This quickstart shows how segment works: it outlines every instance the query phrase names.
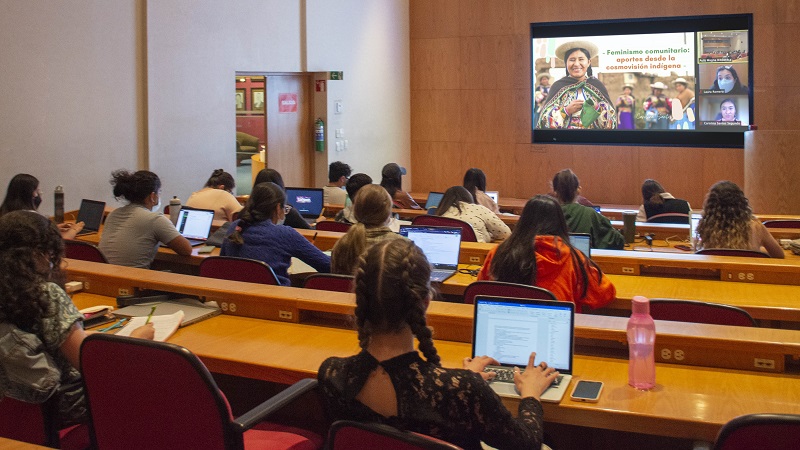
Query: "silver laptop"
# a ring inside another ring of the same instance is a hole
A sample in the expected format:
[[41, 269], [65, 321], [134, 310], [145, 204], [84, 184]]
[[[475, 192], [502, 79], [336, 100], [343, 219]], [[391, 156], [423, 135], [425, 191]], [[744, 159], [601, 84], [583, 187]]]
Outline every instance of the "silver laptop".
[[540, 396], [543, 402], [560, 402], [566, 392], [572, 378], [573, 364], [574, 329], [574, 304], [570, 302], [546, 300], [538, 300], [485, 296], [476, 296], [474, 305], [473, 356], [487, 355], [493, 357], [500, 362], [501, 366], [489, 366], [486, 370], [493, 370], [498, 374], [490, 384], [494, 391], [501, 395], [518, 396], [513, 380], [513, 367], [526, 368], [531, 351], [536, 351], [536, 364], [543, 361], [560, 373], [559, 378]]
[[570, 240], [570, 244], [575, 248], [583, 252], [586, 257], [591, 258], [591, 235], [587, 233], [569, 233]]
[[499, 199], [499, 192], [497, 191], [485, 191], [486, 195], [490, 197], [495, 203], [498, 203]]
[[703, 215], [696, 213], [692, 213], [694, 214], [690, 214], [689, 222], [690, 228], [689, 241], [691, 246], [693, 250], [697, 250], [697, 244], [699, 240], [699, 236], [697, 234], [697, 229], [699, 222]]
[[180, 210], [176, 226], [177, 230], [194, 246], [204, 245], [208, 239], [211, 229], [214, 217], [214, 210], [199, 209], [184, 207]]
[[84, 222], [84, 228], [76, 235], [84, 235], [98, 232], [104, 216], [105, 208], [105, 202], [101, 201], [82, 199], [79, 211], [75, 222]]
[[413, 241], [423, 252], [433, 267], [431, 274], [430, 281], [435, 282], [442, 282], [454, 274], [458, 269], [462, 228], [455, 227], [401, 225], [400, 230], [401, 235]]

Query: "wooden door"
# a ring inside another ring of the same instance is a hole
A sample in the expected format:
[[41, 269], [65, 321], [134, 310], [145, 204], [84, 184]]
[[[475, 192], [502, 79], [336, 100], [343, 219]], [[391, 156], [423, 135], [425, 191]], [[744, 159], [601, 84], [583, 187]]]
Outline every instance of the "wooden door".
[[[266, 115], [267, 119], [267, 166], [280, 172], [286, 186], [311, 186], [313, 182], [313, 126], [311, 118], [312, 99], [311, 74], [268, 74], [266, 83], [267, 97]], [[296, 95], [296, 108], [290, 107]]]

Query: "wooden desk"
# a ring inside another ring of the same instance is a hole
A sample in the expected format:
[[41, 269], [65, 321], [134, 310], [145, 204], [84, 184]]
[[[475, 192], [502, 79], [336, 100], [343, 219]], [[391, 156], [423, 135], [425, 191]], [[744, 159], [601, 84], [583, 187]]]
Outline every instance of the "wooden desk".
[[[700, 440], [712, 441], [723, 424], [736, 416], [765, 411], [794, 414], [800, 413], [800, 389], [789, 389], [798, 382], [798, 375], [764, 374], [724, 369], [700, 369], [657, 363], [657, 386], [649, 391], [639, 391], [627, 386], [627, 361], [611, 358], [576, 355], [574, 361], [575, 379], [601, 380], [606, 384], [599, 403], [572, 402], [567, 395], [560, 404], [545, 404], [545, 421], [550, 422]], [[258, 379], [287, 384], [309, 377], [314, 377], [321, 362], [328, 357], [351, 355], [359, 351], [355, 331], [223, 315], [180, 329], [169, 341], [186, 347], [198, 355], [212, 372]], [[462, 358], [470, 354], [470, 344], [437, 340], [436, 345], [444, 367], [460, 367]], [[511, 411], [517, 411], [517, 398], [504, 398], [504, 402]]]
[[[216, 300], [226, 314], [255, 318], [300, 323], [310, 323], [338, 327], [351, 327], [350, 316], [354, 313], [355, 301], [353, 294], [263, 285], [212, 279], [118, 267], [108, 270], [100, 264], [72, 260], [68, 270], [71, 279], [82, 281], [89, 286], [84, 293], [76, 294], [74, 298], [84, 302], [82, 307], [115, 302], [106, 295], [116, 295], [121, 288], [132, 294], [135, 289], [158, 289]], [[800, 353], [800, 331], [733, 327], [673, 322], [658, 322], [658, 354], [669, 363], [780, 372], [787, 370], [784, 361], [788, 358], [796, 360]], [[627, 318], [577, 314], [575, 336], [585, 348], [579, 351], [585, 354], [612, 354], [627, 357], [625, 345]], [[473, 323], [473, 305], [468, 305], [433, 301], [428, 310], [428, 321], [438, 339], [471, 343]], [[772, 361], [771, 366], [753, 366], [755, 358]], [[672, 359], [671, 353], [680, 349], [684, 356]], [[661, 352], [665, 348], [670, 354]]]

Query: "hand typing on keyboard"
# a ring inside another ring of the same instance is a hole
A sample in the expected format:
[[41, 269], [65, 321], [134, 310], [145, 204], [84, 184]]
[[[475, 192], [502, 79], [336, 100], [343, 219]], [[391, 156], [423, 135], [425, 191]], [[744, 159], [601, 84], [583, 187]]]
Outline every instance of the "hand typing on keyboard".
[[463, 363], [463, 368], [469, 370], [479, 373], [486, 381], [492, 380], [496, 375], [496, 373], [492, 371], [485, 371], [487, 365], [500, 365], [498, 361], [491, 357], [485, 355], [472, 358], [464, 358]]
[[529, 397], [533, 397], [539, 400], [542, 393], [555, 381], [559, 374], [554, 368], [548, 367], [546, 362], [542, 362], [536, 366], [535, 361], [536, 352], [532, 352], [526, 369], [523, 371], [516, 367], [514, 369], [514, 382], [518, 392], [522, 398]]

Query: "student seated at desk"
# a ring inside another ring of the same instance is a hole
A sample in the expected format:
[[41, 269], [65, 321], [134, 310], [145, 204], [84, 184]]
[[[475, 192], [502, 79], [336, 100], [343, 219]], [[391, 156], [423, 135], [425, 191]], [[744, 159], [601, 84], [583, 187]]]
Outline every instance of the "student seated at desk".
[[[281, 174], [276, 170], [269, 168], [265, 168], [258, 173], [253, 184], [254, 186], [261, 183], [270, 182], [274, 183], [279, 186], [285, 195], [285, 186]], [[288, 209], [290, 211], [285, 214], [285, 225], [293, 228], [310, 229], [312, 228], [301, 215], [298, 211], [290, 206]]]
[[[539, 397], [558, 374], [544, 363], [534, 367], [535, 354], [531, 354], [527, 370], [515, 374], [515, 383], [521, 395], [517, 419], [513, 418], [481, 374], [486, 365], [496, 363], [494, 359], [487, 356], [464, 360], [464, 369], [443, 369], [424, 315], [432, 297], [429, 279], [431, 267], [422, 251], [410, 241], [398, 239], [379, 243], [371, 247], [361, 260], [355, 275], [356, 315], [361, 353], [345, 358], [332, 357], [323, 362], [317, 375], [330, 418], [382, 423], [406, 430], [426, 434], [455, 444], [465, 449], [481, 449], [480, 440], [496, 448], [540, 448], [542, 442], [543, 412]], [[415, 336], [424, 360], [414, 348]]]
[[344, 205], [347, 198], [347, 194], [343, 188], [347, 182], [352, 172], [351, 167], [347, 164], [339, 161], [335, 161], [329, 165], [329, 183], [323, 187], [324, 199], [324, 204], [329, 204]]
[[395, 163], [387, 163], [382, 170], [382, 179], [380, 185], [385, 188], [392, 198], [395, 207], [405, 209], [422, 209], [408, 193], [402, 190], [402, 177], [406, 172], [405, 168], [401, 167]]
[[463, 183], [463, 187], [467, 189], [473, 198], [473, 203], [484, 206], [491, 211], [496, 214], [500, 213], [499, 207], [495, 201], [485, 193], [486, 189], [486, 177], [483, 171], [477, 168], [469, 168], [464, 176]]
[[662, 214], [683, 214], [684, 217], [663, 217], [653, 220], [659, 223], [666, 223], [687, 224], [691, 213], [691, 208], [688, 202], [682, 199], [676, 199], [661, 186], [656, 180], [650, 179], [646, 179], [643, 183], [641, 190], [642, 191], [643, 203], [640, 207], [636, 220], [640, 222], [650, 221], [651, 218]]
[[[83, 317], [63, 289], [65, 277], [62, 268], [64, 246], [58, 228], [46, 218], [32, 211], [15, 211], [0, 217], [0, 328], [3, 338], [0, 342], [0, 395], [31, 403], [41, 403], [53, 396], [58, 407], [59, 421], [58, 428], [88, 421], [87, 407], [79, 370], [79, 350], [85, 335], [82, 323]], [[149, 324], [133, 331], [131, 336], [152, 339], [154, 334], [153, 324]], [[52, 369], [47, 375], [42, 374], [45, 368]], [[30, 373], [18, 373], [30, 367]]]
[[484, 206], [473, 202], [473, 198], [467, 189], [461, 186], [452, 186], [445, 192], [436, 210], [436, 215], [446, 217], [458, 219], [468, 223], [472, 226], [478, 242], [484, 243], [507, 238], [511, 233], [510, 228], [494, 213]]
[[615, 299], [616, 292], [615, 287], [596, 265], [581, 252], [570, 245], [569, 235], [562, 208], [555, 198], [545, 195], [537, 195], [527, 202], [521, 214], [519, 222], [509, 238], [489, 252], [478, 275], [478, 280], [490, 280], [539, 286], [552, 292], [558, 300], [570, 301], [576, 304], [576, 312], [581, 312], [583, 306], [598, 308], [606, 305]]
[[268, 182], [255, 185], [249, 198], [237, 221], [233, 222], [233, 232], [223, 242], [220, 255], [248, 258], [263, 261], [271, 267], [282, 285], [290, 286], [288, 271], [292, 257], [296, 257], [319, 272], [330, 273], [330, 257], [319, 250], [304, 237], [291, 227], [283, 225], [286, 216], [285, 195], [282, 189], [275, 183]]
[[351, 176], [347, 181], [345, 187], [347, 195], [347, 198], [344, 203], [344, 208], [336, 214], [335, 219], [338, 222], [348, 223], [353, 224], [357, 222], [353, 213], [353, 202], [358, 192], [362, 187], [372, 183], [372, 179], [369, 175], [362, 173], [358, 173]]
[[148, 268], [156, 256], [159, 243], [163, 243], [180, 255], [187, 256], [192, 253], [192, 247], [189, 241], [180, 234], [173, 223], [161, 213], [161, 181], [155, 173], [143, 170], [133, 173], [123, 170], [112, 172], [113, 193], [115, 198], [128, 200], [128, 204], [111, 212], [106, 219], [100, 238], [99, 248], [111, 264], [143, 268]]
[[217, 220], [232, 221], [234, 214], [238, 212], [242, 209], [242, 205], [238, 202], [232, 192], [235, 187], [235, 182], [233, 176], [222, 169], [215, 169], [202, 190], [192, 193], [186, 203], [187, 207], [202, 209], [215, 210], [214, 219]]
[[[39, 180], [34, 176], [27, 174], [17, 174], [11, 180], [7, 188], [6, 195], [3, 202], [0, 206], [0, 216], [13, 211], [20, 210], [37, 211], [42, 201], [41, 192], [39, 188]], [[77, 234], [84, 228], [84, 222], [72, 223], [65, 223], [57, 225], [61, 234], [64, 239], [74, 239]]]
[[384, 240], [401, 239], [406, 239], [393, 231], [387, 226], [391, 221], [392, 200], [387, 191], [379, 185], [369, 184], [358, 190], [353, 208], [355, 223], [342, 238], [338, 240], [332, 250], [331, 257], [331, 272], [339, 274], [352, 275], [358, 262], [359, 257], [363, 254], [373, 245]]
[[700, 240], [697, 248], [718, 248], [741, 249], [761, 251], [762, 246], [772, 258], [784, 258], [785, 254], [779, 243], [775, 240], [763, 224], [753, 216], [748, 200], [740, 188], [734, 183], [730, 181], [720, 181], [712, 186], [705, 199], [703, 215], [699, 222], [697, 230]]
[[570, 232], [591, 234], [593, 248], [606, 249], [624, 249], [625, 239], [620, 232], [613, 228], [609, 219], [596, 212], [593, 208], [579, 204], [576, 200], [581, 191], [581, 187], [578, 179], [571, 169], [564, 169], [555, 175], [552, 182], [556, 197], [562, 204], [563, 212]]

